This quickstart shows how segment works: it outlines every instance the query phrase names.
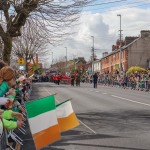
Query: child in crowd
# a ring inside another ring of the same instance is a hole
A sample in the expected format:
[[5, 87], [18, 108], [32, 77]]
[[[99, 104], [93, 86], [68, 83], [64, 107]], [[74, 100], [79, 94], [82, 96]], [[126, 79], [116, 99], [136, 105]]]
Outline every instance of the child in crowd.
[[[0, 95], [1, 99], [0, 100], [2, 100], [2, 97], [5, 96], [7, 100], [6, 104], [1, 108], [8, 109], [10, 110], [5, 110], [5, 111], [1, 109], [0, 111], [1, 117], [2, 115], [2, 120], [5, 128], [9, 129], [13, 129], [19, 127], [21, 127], [23, 125], [23, 121], [19, 119], [22, 119], [22, 117], [21, 113], [18, 113], [14, 112], [11, 110], [9, 109], [12, 109], [12, 105], [15, 98], [15, 89], [12, 89], [12, 88], [15, 84], [16, 83], [15, 78], [15, 72], [11, 67], [7, 66], [3, 66], [0, 70]], [[15, 117], [17, 117], [19, 120], [16, 121], [18, 122], [12, 121], [9, 120]], [[8, 103], [9, 100], [9, 105], [7, 105]]]

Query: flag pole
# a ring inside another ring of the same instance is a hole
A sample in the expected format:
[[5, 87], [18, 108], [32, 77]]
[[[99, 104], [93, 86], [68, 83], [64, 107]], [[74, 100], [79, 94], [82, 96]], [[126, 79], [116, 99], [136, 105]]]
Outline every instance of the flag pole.
[[62, 104], [68, 101], [72, 100], [72, 98], [71, 98], [69, 99], [68, 99], [64, 101], [57, 104], [56, 103], [56, 107], [57, 107]]
[[56, 94], [58, 93], [54, 93], [54, 94], [44, 97], [34, 100], [28, 101], [30, 102], [25, 102], [25, 104], [29, 103], [33, 101], [37, 101], [42, 99], [45, 98], [52, 96], [58, 95]]

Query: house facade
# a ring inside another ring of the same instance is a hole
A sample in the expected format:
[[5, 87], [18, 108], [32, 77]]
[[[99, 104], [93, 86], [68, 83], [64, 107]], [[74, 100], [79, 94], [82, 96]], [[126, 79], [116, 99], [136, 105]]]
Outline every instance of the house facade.
[[93, 65], [93, 71], [96, 72], [101, 72], [101, 60], [98, 60], [94, 61], [92, 67]]
[[112, 53], [108, 54], [107, 56], [102, 58], [101, 61], [101, 71], [106, 73], [110, 73], [116, 71], [114, 70], [118, 70], [119, 72], [120, 68], [120, 57], [122, 61], [121, 60], [122, 64], [122, 68], [125, 72], [128, 68], [128, 53], [127, 49], [123, 49], [121, 52], [121, 56], [120, 54], [120, 50], [117, 50]]
[[139, 66], [145, 68], [146, 68], [150, 67], [149, 65], [150, 61], [150, 33], [149, 29], [148, 31], [143, 30], [142, 32], [141, 30], [141, 36], [139, 37], [126, 37], [124, 42], [124, 46], [121, 47], [121, 48], [113, 50], [113, 51], [101, 59], [101, 66], [102, 72], [109, 73], [113, 72], [117, 70], [119, 71], [121, 66], [122, 66], [122, 70], [125, 72], [127, 71], [129, 67], [134, 66]]
[[141, 37], [137, 40], [128, 46], [128, 65], [129, 67], [134, 66], [139, 66], [145, 68], [145, 69], [149, 67], [150, 55], [150, 32], [149, 30], [147, 31], [141, 31]]

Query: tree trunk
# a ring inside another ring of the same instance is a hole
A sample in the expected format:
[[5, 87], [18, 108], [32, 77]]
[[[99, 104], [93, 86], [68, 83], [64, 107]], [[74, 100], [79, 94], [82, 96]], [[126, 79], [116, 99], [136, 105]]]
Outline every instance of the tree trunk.
[[5, 35], [2, 39], [4, 43], [3, 56], [3, 61], [7, 63], [9, 66], [10, 64], [10, 59], [12, 47], [12, 37], [8, 36], [10, 35]]

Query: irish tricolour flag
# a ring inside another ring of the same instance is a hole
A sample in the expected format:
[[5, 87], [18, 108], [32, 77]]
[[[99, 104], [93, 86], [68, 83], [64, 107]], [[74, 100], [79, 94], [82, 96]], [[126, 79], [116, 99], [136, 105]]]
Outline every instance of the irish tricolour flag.
[[25, 104], [26, 110], [27, 110], [28, 118], [29, 123], [31, 132], [33, 136], [34, 141], [37, 149], [39, 149], [46, 146], [47, 145], [54, 142], [55, 141], [60, 139], [60, 131], [57, 119], [56, 112], [55, 100], [54, 96], [50, 96], [48, 97], [42, 98], [38, 100], [32, 101]]
[[58, 122], [60, 129], [61, 132], [63, 132], [71, 129], [79, 125], [78, 119], [77, 118], [73, 110], [70, 100], [68, 100], [59, 104], [57, 104], [56, 109]]

